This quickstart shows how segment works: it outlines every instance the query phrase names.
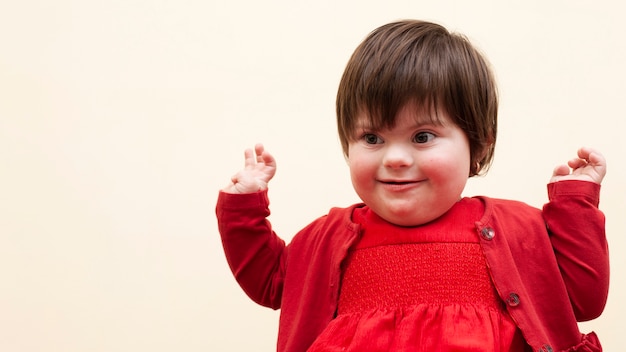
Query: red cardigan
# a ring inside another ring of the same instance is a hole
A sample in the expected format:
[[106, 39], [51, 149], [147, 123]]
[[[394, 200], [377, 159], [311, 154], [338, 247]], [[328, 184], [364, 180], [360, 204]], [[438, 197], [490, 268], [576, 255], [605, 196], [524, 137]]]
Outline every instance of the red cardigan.
[[[600, 185], [582, 181], [563, 181], [547, 185], [550, 202], [540, 210], [517, 201], [478, 197], [485, 203], [485, 214], [475, 225], [495, 287], [532, 351], [602, 351], [595, 333], [585, 335], [579, 332], [577, 322], [596, 318], [602, 313], [608, 296], [609, 273], [608, 248], [605, 236], [604, 215], [598, 208]], [[304, 352], [335, 316], [341, 279], [341, 265], [351, 247], [359, 237], [359, 225], [350, 221], [353, 208], [366, 206], [358, 203], [347, 208], [334, 208], [301, 230], [288, 245], [274, 233], [266, 217], [270, 215], [267, 191], [238, 195], [220, 192], [216, 209], [218, 224], [226, 257], [236, 279], [248, 296], [260, 305], [281, 310], [277, 351]]]

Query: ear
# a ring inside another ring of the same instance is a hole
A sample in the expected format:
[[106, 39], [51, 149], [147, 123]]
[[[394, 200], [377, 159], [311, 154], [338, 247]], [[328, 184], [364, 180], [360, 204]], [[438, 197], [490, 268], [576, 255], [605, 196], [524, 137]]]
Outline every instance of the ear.
[[482, 146], [479, 150], [474, 151], [472, 158], [470, 162], [470, 177], [478, 175], [485, 167], [487, 162], [488, 165], [491, 160], [485, 160], [490, 154], [493, 155], [493, 149], [494, 145], [493, 142], [488, 142]]

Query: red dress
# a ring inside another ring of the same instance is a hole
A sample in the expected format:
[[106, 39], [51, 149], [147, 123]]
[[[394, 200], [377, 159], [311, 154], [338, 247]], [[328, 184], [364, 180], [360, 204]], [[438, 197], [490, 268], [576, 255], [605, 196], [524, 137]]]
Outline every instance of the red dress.
[[354, 212], [354, 221], [362, 224], [363, 236], [350, 253], [344, 265], [337, 315], [312, 345], [308, 351], [485, 351], [524, 351], [526, 347], [523, 337], [508, 313], [493, 286], [475, 228], [475, 223], [483, 214], [482, 201], [474, 198], [463, 198], [439, 219], [419, 227], [398, 227], [387, 222], [365, 207]]

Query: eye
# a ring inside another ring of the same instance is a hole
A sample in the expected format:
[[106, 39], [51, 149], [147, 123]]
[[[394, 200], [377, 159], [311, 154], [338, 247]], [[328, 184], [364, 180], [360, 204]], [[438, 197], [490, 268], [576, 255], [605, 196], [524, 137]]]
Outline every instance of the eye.
[[426, 143], [433, 140], [435, 137], [435, 135], [433, 133], [429, 132], [418, 132], [413, 138], [414, 142], [419, 143]]
[[365, 133], [362, 138], [365, 142], [367, 144], [379, 144], [383, 142], [381, 138], [378, 136], [374, 134], [370, 133]]

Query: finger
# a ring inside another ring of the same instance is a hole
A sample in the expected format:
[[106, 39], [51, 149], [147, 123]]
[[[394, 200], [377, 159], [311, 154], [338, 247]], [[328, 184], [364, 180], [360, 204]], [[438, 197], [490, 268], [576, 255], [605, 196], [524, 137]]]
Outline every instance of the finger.
[[553, 169], [553, 176], [565, 176], [570, 174], [570, 168], [566, 165], [559, 165]]
[[570, 167], [575, 170], [576, 169], [582, 168], [586, 166], [588, 164], [587, 160], [580, 158], [574, 158], [568, 161], [569, 168]]
[[578, 149], [577, 154], [579, 158], [584, 159], [588, 159], [589, 155], [591, 152], [591, 148], [586, 147], [582, 147]]
[[607, 165], [605, 157], [598, 151], [592, 150], [589, 156], [589, 165], [593, 166], [594, 170], [599, 178], [597, 182], [599, 183], [603, 179], [606, 174], [607, 170]]
[[606, 167], [606, 161], [603, 155], [595, 149], [587, 147], [583, 147], [578, 150], [578, 155], [579, 159], [572, 159], [570, 162], [574, 165], [569, 165], [574, 168], [578, 168], [583, 167], [588, 165], [593, 166]]
[[275, 167], [276, 165], [275, 158], [269, 152], [265, 151], [264, 150], [261, 156], [262, 160], [262, 162], [268, 166], [272, 166]]
[[592, 148], [586, 147], [582, 147], [578, 149], [577, 154], [578, 158], [574, 158], [569, 161], [568, 165], [574, 169], [582, 168], [590, 164], [594, 165], [593, 164], [593, 160], [599, 160], [593, 154], [600, 154]]
[[247, 149], [244, 151], [245, 163], [245, 167], [252, 167], [256, 164], [253, 150], [251, 149]]
[[263, 157], [262, 156], [264, 151], [264, 147], [263, 144], [259, 143], [257, 143], [254, 148], [257, 162], [261, 162], [263, 161]]
[[581, 147], [578, 151], [578, 156], [579, 158], [584, 159], [589, 162], [592, 162], [592, 159], [596, 159], [598, 161], [602, 161], [604, 158], [601, 153], [593, 148], [587, 147]]
[[596, 165], [602, 166], [606, 165], [606, 161], [604, 157], [600, 152], [593, 150], [589, 153], [588, 160], [591, 164]]

